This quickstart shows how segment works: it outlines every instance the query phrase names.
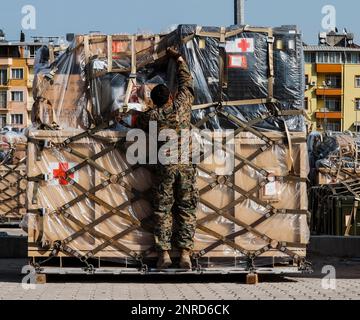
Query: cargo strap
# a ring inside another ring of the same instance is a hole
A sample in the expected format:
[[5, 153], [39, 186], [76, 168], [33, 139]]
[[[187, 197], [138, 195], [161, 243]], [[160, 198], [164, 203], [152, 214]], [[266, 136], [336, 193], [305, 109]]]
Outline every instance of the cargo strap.
[[1, 210], [0, 215], [0, 220], [11, 218], [22, 218], [23, 210], [25, 210], [25, 200], [26, 186], [24, 185], [26, 181], [25, 166], [26, 158], [22, 159], [18, 159], [12, 155], [12, 161], [18, 163], [15, 165], [10, 165], [4, 162], [1, 166], [2, 173], [0, 176], [0, 206]]
[[[81, 194], [55, 211], [50, 214], [60, 215], [78, 226], [79, 230], [60, 242], [53, 254], [60, 252], [76, 257], [85, 262], [107, 247], [112, 246], [130, 257], [139, 261], [153, 249], [151, 248], [139, 255], [118, 241], [124, 236], [138, 229], [150, 231], [145, 222], [132, 217], [125, 213], [123, 209], [139, 199], [142, 193], [128, 186], [123, 179], [127, 175], [135, 168], [130, 168], [117, 175], [113, 175], [94, 161], [112, 151], [121, 144], [120, 140], [115, 142], [90, 158], [72, 148], [71, 144], [86, 137], [96, 139], [104, 143], [110, 143], [109, 139], [96, 135], [99, 128], [96, 128], [67, 139], [60, 143], [47, 143], [46, 145], [52, 148], [59, 148], [83, 160], [78, 165], [68, 170], [65, 174], [67, 182], [77, 189]], [[241, 197], [232, 203], [226, 208], [219, 209], [204, 200], [200, 200], [203, 204], [213, 210], [214, 214], [198, 221], [198, 229], [215, 237], [217, 241], [193, 257], [198, 258], [222, 244], [226, 244], [235, 250], [241, 252], [249, 258], [253, 259], [265, 252], [272, 249], [277, 249], [298, 261], [298, 255], [287, 248], [290, 246], [303, 247], [302, 244], [280, 242], [270, 238], [256, 230], [257, 226], [276, 214], [308, 214], [304, 210], [279, 210], [252, 195], [258, 191], [268, 182], [268, 172], [256, 166], [251, 162], [256, 156], [252, 155], [248, 158], [238, 157], [242, 162], [242, 166], [249, 165], [254, 169], [263, 174], [265, 178], [257, 187], [250, 191], [246, 191], [233, 184], [228, 180], [223, 183], [241, 195]], [[269, 211], [260, 219], [249, 225], [234, 217], [228, 213], [229, 209], [248, 198]], [[85, 199], [89, 199], [107, 210], [106, 214], [86, 225], [69, 213], [68, 209]], [[112, 183], [120, 184], [132, 197], [116, 209], [94, 194]], [[104, 174], [108, 179], [102, 183], [88, 190], [83, 187], [69, 176], [73, 173], [88, 165]], [[96, 230], [96, 226], [113, 215], [117, 215], [130, 223], [129, 228], [112, 237], [106, 235]], [[205, 221], [210, 221], [220, 215], [242, 228], [242, 230], [227, 236], [221, 235], [203, 225]], [[84, 254], [68, 246], [73, 241], [86, 233], [105, 241], [102, 244]], [[261, 249], [254, 251], [248, 251], [235, 242], [236, 237], [249, 231], [268, 243]], [[261, 132], [249, 127], [238, 119], [239, 128], [238, 133], [247, 130], [265, 141], [265, 146], [280, 145], [278, 141], [274, 141], [268, 138]], [[299, 181], [304, 182], [304, 178], [293, 176], [287, 177], [273, 177], [278, 181], [287, 181], [292, 182]], [[200, 191], [201, 195], [208, 192], [209, 187], [214, 188], [217, 184], [212, 184]], [[254, 124], [263, 121], [264, 116], [250, 122]], [[31, 178], [34, 181], [44, 179], [43, 175]], [[215, 175], [201, 167], [199, 169], [208, 174]], [[36, 139], [32, 139], [31, 143], [36, 143]], [[225, 116], [229, 115], [225, 113], [219, 113]], [[220, 178], [217, 183], [222, 183]], [[243, 167], [238, 166], [238, 170]]]
[[[205, 109], [216, 105], [220, 100], [223, 106], [237, 106], [276, 103], [278, 102], [274, 97], [274, 43], [275, 41], [273, 28], [267, 28], [244, 26], [227, 32], [225, 27], [220, 28], [218, 32], [213, 32], [203, 31], [202, 26], [197, 26], [195, 32], [184, 37], [181, 42], [186, 43], [194, 39], [194, 37], [213, 38], [219, 39], [220, 44], [223, 45], [227, 39], [238, 35], [245, 32], [254, 33], [262, 33], [266, 35], [268, 55], [268, 94], [267, 98], [261, 99], [250, 99], [230, 101], [222, 101], [224, 97], [220, 97], [217, 102], [198, 105], [193, 105], [193, 110]], [[108, 36], [91, 36], [91, 39], [99, 41], [107, 41], [108, 68], [107, 72], [111, 72], [130, 74], [129, 80], [126, 92], [124, 105], [126, 113], [126, 107], [128, 104], [130, 96], [136, 80], [136, 69], [139, 69], [162, 58], [166, 55], [166, 49], [159, 45], [159, 40], [163, 36], [159, 35], [153, 35], [148, 37], [154, 39], [155, 46], [136, 52], [135, 43], [137, 36], [133, 36], [127, 35], [122, 37], [127, 41], [131, 41], [131, 50], [129, 53], [131, 56], [131, 66], [127, 68], [112, 70], [112, 46], [113, 36]], [[294, 116], [301, 115], [310, 120], [308, 116], [304, 110], [281, 111], [283, 116]], [[84, 36], [83, 44], [88, 61], [91, 57], [89, 46], [89, 36]], [[224, 61], [220, 62], [220, 78], [219, 91], [222, 90], [224, 83]], [[106, 72], [97, 74], [93, 77], [103, 76]]]
[[[124, 145], [124, 137], [115, 141], [95, 134], [105, 128], [106, 124], [66, 139], [62, 142], [58, 143], [51, 142], [46, 144], [51, 148], [59, 149], [80, 159], [80, 163], [66, 171], [63, 178], [80, 193], [80, 194], [54, 211], [47, 214], [51, 215], [60, 216], [75, 224], [80, 229], [64, 239], [57, 241], [53, 244], [51, 256], [55, 256], [60, 252], [77, 258], [87, 264], [88, 259], [92, 258], [101, 251], [110, 246], [124, 253], [126, 256], [134, 259], [140, 263], [142, 269], [146, 269], [146, 265], [142, 263], [143, 255], [135, 252], [119, 241], [124, 237], [132, 232], [139, 230], [147, 232], [152, 232], [152, 223], [151, 218], [146, 218], [141, 221], [123, 211], [135, 202], [146, 197], [146, 192], [141, 192], [133, 188], [127, 184], [125, 178], [140, 166], [136, 165], [129, 168], [118, 174], [112, 174], [95, 161]], [[107, 211], [102, 215], [87, 225], [70, 213], [69, 209], [88, 199]], [[101, 173], [106, 179], [101, 183], [89, 189], [85, 188], [71, 177], [76, 172], [85, 167], [89, 166], [93, 169]], [[114, 207], [95, 194], [112, 184], [116, 184], [121, 186], [129, 199], [123, 202], [120, 206]], [[112, 237], [101, 232], [97, 229], [98, 225], [113, 216], [119, 216], [128, 224], [127, 228]], [[105, 144], [104, 148], [99, 152], [89, 157], [74, 149], [72, 144], [86, 137], [99, 141]], [[88, 252], [81, 252], [72, 248], [71, 243], [87, 233], [96, 239], [104, 241]], [[40, 184], [42, 180], [46, 180], [47, 176], [43, 174], [35, 177], [30, 177], [29, 180]], [[39, 209], [35, 209], [31, 212], [40, 216], [44, 215], [44, 210]], [[39, 143], [39, 140], [32, 138], [30, 143]], [[143, 253], [147, 255], [151, 248], [150, 248]]]
[[[278, 241], [255, 229], [260, 225], [266, 221], [279, 214], [290, 215], [309, 215], [308, 211], [300, 209], [279, 209], [274, 207], [270, 202], [260, 200], [255, 194], [259, 193], [269, 181], [278, 181], [284, 183], [306, 183], [308, 178], [298, 176], [290, 172], [288, 176], [277, 176], [273, 175], [265, 169], [256, 165], [254, 161], [259, 155], [275, 146], [283, 148], [287, 151], [285, 144], [282, 140], [286, 140], [289, 146], [298, 143], [304, 143], [305, 141], [297, 139], [293, 141], [289, 138], [290, 133], [285, 131], [284, 138], [279, 140], [268, 138], [265, 133], [254, 128], [259, 123], [273, 116], [271, 112], [251, 121], [245, 122], [233, 115], [225, 111], [221, 104], [192, 127], [198, 128], [203, 126], [215, 116], [221, 117], [226, 119], [237, 125], [238, 128], [235, 133], [235, 137], [242, 132], [248, 132], [252, 134], [263, 141], [264, 145], [248, 157], [244, 157], [234, 153], [226, 147], [226, 139], [224, 138], [222, 148], [225, 153], [231, 153], [240, 163], [236, 166], [234, 171], [231, 176], [220, 176], [204, 167], [203, 165], [198, 165], [198, 169], [210, 177], [212, 177], [214, 181], [199, 191], [200, 197], [200, 203], [214, 212], [197, 221], [197, 228], [204, 233], [213, 237], [217, 240], [199, 252], [194, 254], [193, 258], [197, 260], [209, 252], [222, 245], [225, 245], [243, 254], [251, 261], [257, 257], [270, 250], [277, 250], [290, 257], [301, 266], [305, 263], [304, 259], [300, 258], [298, 254], [289, 248], [306, 249], [306, 244], [300, 241], [290, 242]], [[250, 225], [233, 216], [230, 211], [246, 200], [250, 200], [265, 210], [263, 216], [255, 221]], [[204, 195], [219, 186], [225, 186], [233, 191], [240, 196], [224, 207], [218, 208], [208, 201], [204, 199]], [[249, 166], [262, 176], [256, 187], [248, 191], [241, 188], [233, 182], [236, 173], [245, 166]], [[241, 230], [225, 236], [216, 232], [205, 225], [207, 223], [220, 217], [229, 220], [235, 225], [241, 228]], [[253, 234], [256, 237], [263, 240], [265, 245], [259, 249], [254, 251], [249, 251], [242, 247], [236, 242], [236, 238], [247, 233]], [[202, 152], [201, 159], [203, 160], [210, 156]]]

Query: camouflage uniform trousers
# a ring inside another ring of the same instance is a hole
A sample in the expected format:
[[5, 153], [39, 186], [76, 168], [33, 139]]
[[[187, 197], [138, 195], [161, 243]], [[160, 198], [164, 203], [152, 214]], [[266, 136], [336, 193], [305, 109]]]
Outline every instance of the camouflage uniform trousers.
[[194, 238], [196, 227], [196, 209], [199, 198], [199, 193], [196, 187], [196, 166], [192, 165], [170, 165], [166, 166], [158, 165], [156, 169], [156, 176], [157, 182], [154, 186], [153, 195], [153, 205], [155, 221], [154, 233], [156, 249], [161, 250], [171, 250], [172, 246], [172, 239], [176, 248], [192, 250], [194, 246]]

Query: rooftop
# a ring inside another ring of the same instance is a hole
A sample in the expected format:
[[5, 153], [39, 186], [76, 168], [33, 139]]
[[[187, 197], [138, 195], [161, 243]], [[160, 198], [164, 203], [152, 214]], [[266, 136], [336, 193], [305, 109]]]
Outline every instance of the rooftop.
[[7, 41], [0, 41], [0, 46], [29, 46], [33, 45], [36, 46], [40, 46], [44, 44], [46, 43], [41, 42], [25, 41], [27, 42], [13, 41], [15, 42]]
[[323, 32], [319, 33], [319, 40], [318, 45], [308, 45], [304, 44], [304, 51], [321, 51], [350, 52], [360, 52], [360, 46], [354, 43], [354, 34], [348, 32], [345, 28], [342, 34], [336, 29], [327, 33]]
[[325, 51], [346, 52], [360, 52], [360, 47], [342, 47], [334, 46], [316, 45], [304, 45], [304, 51]]

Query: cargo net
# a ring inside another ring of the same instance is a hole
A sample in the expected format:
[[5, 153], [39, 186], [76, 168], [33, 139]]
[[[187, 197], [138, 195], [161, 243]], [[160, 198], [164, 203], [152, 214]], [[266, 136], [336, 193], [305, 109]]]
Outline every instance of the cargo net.
[[338, 183], [342, 181], [349, 181], [358, 179], [360, 174], [359, 155], [360, 157], [360, 141], [357, 133], [347, 132], [332, 132], [328, 131], [322, 135], [316, 131], [310, 134], [308, 139], [309, 151], [309, 155], [311, 163], [311, 175], [312, 185], [319, 184]]
[[[137, 262], [142, 270], [147, 270], [146, 258], [154, 256], [152, 211], [149, 202], [151, 198], [151, 177], [149, 171], [138, 165], [130, 166], [125, 161], [126, 142], [119, 132], [105, 131], [109, 124], [104, 124], [71, 137], [61, 137], [61, 131], [54, 131], [44, 139], [35, 134], [29, 138], [29, 153], [37, 153], [35, 167], [41, 171], [57, 162], [52, 178], [45, 172], [31, 176], [28, 200], [32, 204], [28, 211], [32, 216], [30, 226], [36, 229], [29, 241], [33, 241], [38, 250], [47, 250], [49, 259], [60, 254], [78, 258], [91, 269], [90, 259], [97, 257], [121, 257]], [[228, 113], [221, 106], [193, 126], [199, 128], [213, 116], [226, 118], [238, 126], [235, 136], [245, 133], [261, 141], [260, 146], [245, 156], [239, 149], [235, 151], [236, 166], [232, 175], [219, 175], [204, 164], [198, 165], [200, 196], [197, 217], [197, 232], [195, 236], [195, 248], [192, 255], [196, 268], [201, 269], [200, 258], [216, 257], [220, 258], [229, 257], [238, 265], [245, 264], [247, 269], [254, 268], [256, 259], [270, 251], [279, 253], [274, 256], [285, 257], [300, 267], [306, 269], [308, 265], [304, 254], [308, 238], [306, 201], [300, 206], [299, 194], [306, 198], [306, 180], [307, 170], [302, 174], [291, 165], [290, 172], [286, 169], [287, 175], [271, 172], [257, 164], [257, 159], [262, 156], [267, 157], [277, 150], [275, 157], [286, 157], [295, 145], [305, 145], [303, 139], [290, 138], [290, 134], [279, 133], [282, 138], [272, 138], [254, 128], [257, 123], [275, 115], [271, 112], [247, 123]], [[257, 195], [270, 183], [280, 186], [284, 201], [274, 202]], [[252, 183], [244, 183], [244, 175], [253, 177], [253, 185], [250, 190], [244, 189]], [[214, 191], [225, 194], [220, 201], [214, 201]], [[290, 199], [294, 199], [289, 209], [278, 207]], [[306, 149], [299, 148], [298, 156], [306, 157]], [[202, 153], [202, 161], [209, 155]], [[223, 149], [228, 152], [224, 140]], [[56, 179], [58, 184], [50, 186]]]
[[25, 207], [26, 189], [27, 180], [26, 171], [26, 158], [21, 159], [17, 157], [15, 148], [11, 148], [7, 153], [3, 160], [0, 163], [0, 223], [4, 224], [11, 223], [19, 223], [26, 211]]

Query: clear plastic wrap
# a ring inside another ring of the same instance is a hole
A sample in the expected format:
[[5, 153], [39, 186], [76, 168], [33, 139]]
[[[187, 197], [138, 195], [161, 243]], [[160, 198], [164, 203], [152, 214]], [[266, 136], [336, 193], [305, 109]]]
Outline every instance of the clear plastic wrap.
[[[34, 121], [39, 118], [42, 122], [50, 125], [54, 122], [62, 128], [88, 126], [91, 121], [98, 123], [113, 117], [113, 112], [119, 110], [125, 105], [131, 109], [147, 109], [149, 101], [143, 96], [143, 92], [151, 89], [151, 84], [166, 83], [175, 91], [174, 67], [163, 54], [166, 48], [172, 46], [177, 47], [185, 57], [194, 78], [195, 98], [194, 105], [217, 104], [221, 102], [227, 102], [231, 111], [241, 118], [251, 120], [270, 111], [267, 101], [274, 99], [276, 108], [280, 110], [300, 111], [283, 117], [273, 116], [256, 125], [260, 128], [281, 131], [284, 119], [290, 131], [303, 131], [305, 127], [302, 114], [304, 90], [303, 75], [303, 52], [301, 35], [294, 26], [285, 26], [273, 29], [261, 28], [249, 28], [242, 30], [237, 25], [224, 29], [224, 39], [220, 39], [221, 27], [199, 27], [195, 25], [181, 25], [172, 33], [155, 36], [138, 36], [115, 35], [111, 37], [111, 43], [108, 36], [78, 36], [73, 44], [50, 65], [44, 62], [48, 54], [45, 48], [39, 51], [37, 59], [39, 63], [35, 84], [34, 96], [37, 102], [34, 106]], [[196, 108], [193, 113], [194, 121], [202, 118], [211, 108]], [[222, 120], [216, 116], [206, 125], [211, 129], [218, 129]], [[251, 103], [231, 106], [231, 101], [260, 100]], [[130, 96], [125, 99], [130, 82], [134, 83]], [[85, 78], [91, 90], [84, 96]], [[273, 70], [274, 87], [269, 86], [271, 70]], [[86, 109], [91, 115], [91, 120], [87, 116]], [[226, 121], [220, 125], [225, 128]], [[53, 79], [48, 86], [48, 79]], [[67, 117], [70, 113], [75, 116]]]
[[[170, 33], [156, 36], [100, 35], [78, 36], [73, 45], [50, 64], [45, 63], [47, 54], [45, 47], [38, 59], [39, 63], [35, 82], [33, 118], [37, 128], [55, 127], [55, 131], [33, 130], [28, 133], [31, 139], [28, 149], [28, 177], [48, 177], [42, 180], [30, 182], [27, 190], [29, 238], [35, 256], [53, 247], [58, 241], [83, 254], [92, 249], [94, 256], [125, 257], [134, 252], [141, 253], [153, 247], [152, 228], [136, 226], [139, 221], [151, 219], [150, 190], [152, 175], [146, 166], [131, 170], [121, 147], [107, 152], [109, 145], [113, 145], [124, 133], [107, 130], [90, 137], [82, 129], [100, 125], [131, 109], [145, 111], [151, 104], [150, 91], [158, 83], [166, 83], [172, 92], [176, 93], [175, 64], [164, 53], [167, 47], [175, 47], [182, 53], [193, 75], [195, 98], [192, 120], [194, 124], [216, 111], [201, 127], [212, 130], [239, 129], [239, 122], [230, 115], [245, 123], [261, 118], [252, 128], [263, 133], [240, 132], [236, 137], [236, 171], [232, 174], [218, 173], [226, 170], [215, 163], [202, 163], [198, 168], [197, 186], [203, 191], [197, 211], [198, 229], [195, 236], [195, 252], [206, 252], [205, 257], [245, 257], [250, 252], [266, 257], [286, 257], [291, 260], [305, 255], [308, 239], [306, 178], [308, 174], [308, 160], [305, 142], [292, 144], [291, 137], [304, 140], [303, 97], [303, 65], [301, 36], [294, 27], [268, 28], [239, 28], [199, 27], [195, 25], [182, 25]], [[82, 132], [85, 136], [71, 143], [71, 138]], [[283, 247], [293, 251], [294, 256], [282, 251]], [[34, 140], [42, 140], [40, 152]], [[223, 103], [223, 115], [217, 112]], [[250, 158], [241, 165], [239, 159]], [[125, 147], [124, 142], [115, 145]]]
[[[27, 201], [32, 212], [39, 210], [43, 212], [42, 216], [31, 213], [27, 216], [29, 227], [29, 242], [38, 244], [37, 250], [49, 248], [57, 241], [67, 240], [67, 245], [73, 249], [84, 254], [95, 249], [109, 238], [124, 233], [118, 242], [135, 252], [141, 252], [150, 249], [153, 245], [153, 237], [150, 230], [139, 228], [129, 229], [134, 227], [133, 219], [141, 221], [152, 214], [149, 191], [152, 183], [152, 175], [148, 168], [142, 167], [131, 170], [125, 159], [125, 153], [117, 149], [104, 153], [100, 156], [95, 156], [125, 135], [120, 132], [104, 131], [96, 135], [112, 139], [106, 143], [97, 138], [83, 138], [70, 144], [62, 150], [56, 147], [46, 148], [42, 151], [40, 160], [36, 161], [36, 144], [29, 142], [29, 160], [28, 173], [29, 177], [48, 176], [46, 181], [30, 182], [27, 193]], [[239, 193], [234, 186], [241, 188], [245, 194], [264, 181], [264, 176], [249, 166], [245, 166], [227, 178], [215, 174], [223, 166], [217, 162], [212, 163], [205, 160], [198, 168], [198, 186], [200, 190], [214, 184], [212, 189], [202, 193], [197, 212], [197, 218], [206, 229], [198, 229], [195, 238], [195, 251], [200, 252], [220, 240], [213, 234], [205, 230], [211, 230], [218, 235], [227, 236], [240, 232], [234, 239], [235, 244], [249, 251], [257, 251], [270, 244], [259, 233], [263, 234], [270, 238], [275, 250], [264, 252], [263, 256], [287, 256], [275, 249], [278, 243], [287, 242], [305, 245], [309, 238], [307, 216], [301, 213], [277, 214], [268, 218], [256, 227], [255, 233], [246, 229], [246, 225], [250, 226], [268, 215], [270, 209], [263, 206], [269, 203], [274, 209], [307, 210], [306, 182], [282, 181], [278, 180], [266, 183], [249, 198]], [[272, 147], [260, 155], [252, 162], [277, 177], [287, 177], [289, 170], [287, 161], [290, 150], [279, 145]], [[249, 156], [264, 145], [264, 141], [249, 133], [243, 133], [235, 138], [235, 152], [244, 157]], [[293, 173], [304, 178], [308, 175], [308, 165], [305, 143], [295, 144], [292, 150]], [[51, 141], [55, 146], [82, 131], [67, 131], [29, 131], [30, 138]], [[242, 255], [236, 248], [221, 243], [208, 253], [208, 257], [233, 257]], [[125, 253], [111, 243], [96, 254], [107, 257], [127, 257]], [[305, 249], [294, 244], [290, 247], [300, 256], [305, 256]], [[69, 176], [74, 183], [67, 181], [64, 177], [73, 167], [78, 168]], [[268, 133], [275, 140], [285, 139], [283, 134]], [[121, 212], [112, 212], [113, 208], [118, 208]], [[94, 164], [85, 159], [94, 159]], [[122, 214], [132, 218], [127, 220]], [[219, 210], [226, 214], [215, 213]], [[123, 177], [114, 179], [118, 175]]]
[[52, 127], [59, 127], [63, 129], [74, 128], [86, 128], [89, 124], [87, 109], [88, 100], [86, 92], [86, 83], [84, 75], [81, 72], [81, 66], [82, 50], [73, 44], [69, 48], [58, 56], [50, 63], [48, 60], [48, 48], [44, 47], [37, 52], [33, 90], [34, 104], [32, 110], [32, 121], [35, 126], [46, 125]]
[[358, 149], [360, 144], [360, 140], [358, 135], [348, 132], [326, 132], [322, 135], [319, 133], [312, 133], [308, 138], [310, 166], [310, 178], [313, 184], [317, 184], [338, 183], [359, 176], [360, 170], [360, 166], [358, 156]]

